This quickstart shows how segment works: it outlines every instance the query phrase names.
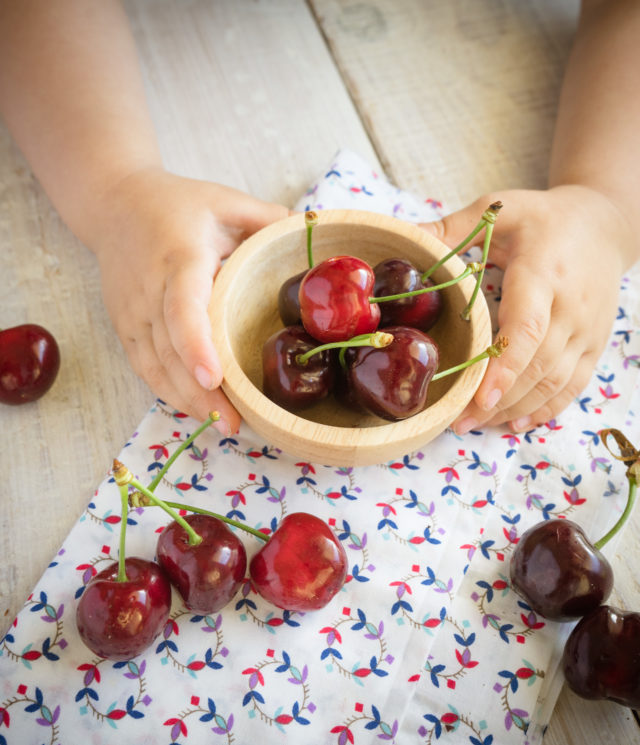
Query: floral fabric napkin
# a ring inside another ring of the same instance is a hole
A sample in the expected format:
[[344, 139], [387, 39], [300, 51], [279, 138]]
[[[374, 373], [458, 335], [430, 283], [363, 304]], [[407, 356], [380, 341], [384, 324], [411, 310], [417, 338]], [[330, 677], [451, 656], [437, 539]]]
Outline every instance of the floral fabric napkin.
[[[504, 428], [474, 431], [461, 438], [449, 430], [422, 449], [374, 466], [342, 469], [290, 458], [244, 426], [237, 436], [222, 438], [211, 428], [177, 459], [157, 494], [237, 517], [256, 527], [274, 527], [285, 513], [310, 510], [328, 521], [347, 551], [350, 572], [345, 587], [324, 610], [306, 614], [282, 611], [261, 600], [247, 581], [229, 607], [209, 617], [186, 612], [176, 593], [165, 631], [145, 654], [124, 664], [98, 659], [79, 641], [74, 622], [75, 606], [91, 576], [117, 557], [120, 512], [119, 491], [110, 477], [101, 483], [0, 645], [0, 745], [148, 743], [293, 743], [301, 745], [396, 743], [469, 743], [473, 745], [533, 745], [540, 742], [561, 685], [557, 662], [569, 626], [546, 622], [509, 589], [508, 561], [518, 536], [530, 525], [556, 515], [578, 521], [595, 540], [615, 521], [626, 499], [625, 469], [604, 448], [597, 431], [608, 426], [638, 432], [640, 337], [640, 273], [635, 269], [622, 282], [617, 321], [589, 388], [559, 418], [519, 436]], [[421, 200], [396, 188], [353, 153], [342, 150], [296, 206], [300, 209], [340, 207], [379, 211], [412, 221], [437, 220], [443, 208], [435, 199]], [[118, 457], [147, 483], [197, 423], [156, 401]], [[153, 559], [157, 534], [168, 519], [160, 510], [149, 508], [132, 511], [127, 534], [127, 553]], [[485, 278], [485, 295], [493, 311], [499, 299], [500, 273], [492, 267]], [[257, 540], [242, 534], [249, 556], [258, 549]]]

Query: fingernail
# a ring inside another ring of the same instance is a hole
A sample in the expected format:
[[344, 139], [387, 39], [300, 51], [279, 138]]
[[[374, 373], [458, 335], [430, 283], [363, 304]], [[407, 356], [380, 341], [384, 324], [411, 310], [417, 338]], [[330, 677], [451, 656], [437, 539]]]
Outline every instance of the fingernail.
[[515, 431], [519, 431], [526, 430], [530, 426], [532, 419], [528, 416], [524, 416], [513, 421], [512, 426]]
[[225, 419], [221, 418], [211, 424], [219, 433], [225, 437], [229, 437], [232, 433], [230, 425]]
[[478, 423], [477, 420], [472, 417], [467, 417], [454, 425], [454, 431], [459, 435], [463, 435], [467, 433], [475, 427], [476, 427]]
[[494, 408], [502, 397], [502, 391], [498, 389], [495, 389], [490, 392], [486, 398], [483, 408], [488, 411]]
[[195, 367], [194, 374], [196, 379], [200, 386], [206, 390], [212, 390], [213, 386], [213, 373], [209, 369], [202, 365], [198, 365]]

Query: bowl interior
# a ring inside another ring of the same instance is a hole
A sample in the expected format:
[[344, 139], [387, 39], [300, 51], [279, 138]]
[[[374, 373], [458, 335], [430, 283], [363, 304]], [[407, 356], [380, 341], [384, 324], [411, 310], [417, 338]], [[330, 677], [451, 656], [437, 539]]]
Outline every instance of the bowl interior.
[[[308, 436], [317, 443], [322, 439], [324, 426], [331, 428], [330, 438], [335, 445], [344, 436], [350, 445], [363, 443], [367, 431], [380, 430], [384, 433], [375, 436], [392, 442], [396, 437], [403, 439], [403, 429], [410, 428], [413, 433], [424, 432], [426, 442], [432, 429], [442, 431], [464, 407], [475, 391], [484, 370], [483, 363], [430, 384], [426, 409], [408, 420], [392, 423], [342, 407], [331, 398], [293, 415], [276, 406], [262, 394], [262, 347], [265, 340], [282, 326], [277, 307], [278, 292], [285, 279], [307, 268], [306, 233], [303, 215], [296, 215], [259, 231], [241, 245], [226, 262], [215, 282], [210, 312], [216, 345], [220, 354], [225, 375], [223, 389], [246, 420], [260, 432], [260, 423], [269, 422], [267, 435], [273, 438], [276, 426], [303, 439]], [[449, 252], [447, 247], [418, 227], [393, 218], [356, 211], [329, 210], [319, 213], [320, 220], [313, 231], [313, 253], [315, 263], [332, 256], [346, 254], [358, 256], [373, 266], [385, 258], [404, 257], [422, 271]], [[466, 305], [475, 284], [475, 277], [470, 277], [443, 291], [443, 310], [439, 320], [429, 333], [440, 347], [440, 371], [460, 363], [479, 353], [491, 343], [491, 332], [486, 302], [480, 292], [470, 321], [461, 320], [460, 313]], [[454, 256], [434, 273], [433, 278], [438, 283], [452, 279], [464, 270], [464, 263]], [[304, 422], [315, 423], [319, 427], [305, 428]], [[277, 419], [280, 424], [270, 426]]]

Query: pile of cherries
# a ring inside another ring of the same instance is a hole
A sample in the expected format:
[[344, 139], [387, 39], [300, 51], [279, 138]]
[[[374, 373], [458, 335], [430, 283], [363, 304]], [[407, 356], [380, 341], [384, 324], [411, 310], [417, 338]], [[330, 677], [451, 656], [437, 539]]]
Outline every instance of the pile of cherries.
[[[345, 583], [348, 565], [344, 548], [326, 522], [311, 514], [299, 512], [286, 515], [271, 535], [220, 515], [198, 508], [161, 500], [153, 493], [176, 456], [219, 416], [213, 413], [204, 424], [182, 443], [148, 487], [143, 486], [122, 463], [114, 461], [113, 476], [120, 490], [122, 507], [119, 559], [94, 576], [85, 588], [76, 608], [76, 623], [81, 640], [98, 656], [119, 661], [131, 659], [149, 647], [163, 630], [169, 618], [173, 585], [179, 593], [186, 607], [196, 614], [207, 615], [218, 611], [232, 600], [245, 579], [248, 565], [252, 588], [269, 602], [283, 609], [304, 612], [318, 609], [327, 605]], [[158, 505], [173, 518], [158, 536], [155, 561], [125, 555], [125, 537], [129, 504], [136, 506]], [[229, 524], [252, 534], [264, 542], [248, 563], [244, 545]], [[176, 511], [184, 508], [191, 513], [183, 517]]]
[[[311, 244], [312, 229], [319, 219], [315, 212], [306, 212], [308, 269], [288, 279], [279, 290], [278, 307], [284, 328], [273, 334], [263, 345], [263, 391], [268, 398], [289, 411], [301, 410], [333, 394], [343, 404], [390, 421], [397, 421], [414, 415], [425, 408], [429, 383], [478, 360], [470, 360], [448, 371], [438, 372], [439, 348], [428, 333], [440, 317], [443, 304], [442, 290], [473, 273], [478, 274], [476, 288], [481, 282], [484, 263], [470, 263], [459, 277], [439, 285], [434, 284], [429, 276], [452, 255], [458, 252], [482, 227], [486, 228], [485, 262], [492, 227], [501, 204], [496, 202], [484, 213], [478, 227], [467, 239], [427, 271], [421, 272], [410, 262], [402, 258], [385, 259], [373, 267], [358, 257], [347, 255], [334, 256], [314, 265]], [[468, 319], [476, 293], [464, 313]]]
[[563, 652], [562, 667], [568, 685], [576, 694], [588, 699], [608, 699], [632, 708], [640, 707], [640, 613], [623, 611], [605, 604], [613, 588], [614, 580], [612, 566], [600, 550], [623, 526], [631, 513], [635, 500], [640, 471], [640, 454], [619, 430], [607, 429], [599, 432], [606, 447], [608, 437], [613, 436], [620, 448], [620, 455], [613, 453], [614, 457], [625, 462], [629, 489], [626, 508], [609, 532], [591, 545], [581, 527], [568, 519], [551, 519], [533, 526], [521, 536], [510, 561], [511, 586], [535, 612], [553, 621], [578, 621], [568, 638]]

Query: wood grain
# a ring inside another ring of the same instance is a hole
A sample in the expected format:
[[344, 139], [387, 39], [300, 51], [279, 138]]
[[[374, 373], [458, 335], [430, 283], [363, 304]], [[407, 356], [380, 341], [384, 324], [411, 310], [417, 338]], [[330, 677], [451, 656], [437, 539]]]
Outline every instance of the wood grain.
[[[536, 0], [509, 2], [502, 0], [448, 0], [400, 0], [365, 3], [354, 0], [309, 0], [386, 172], [400, 185], [426, 197], [442, 200], [448, 210], [456, 209], [493, 190], [512, 188], [544, 188], [559, 89], [577, 18], [579, 0]], [[561, 695], [545, 738], [546, 745], [577, 745], [613, 742], [640, 743], [640, 730], [631, 712], [614, 704], [585, 702], [566, 690]], [[636, 512], [617, 547], [613, 561], [617, 584], [610, 602], [629, 609], [638, 608], [637, 566], [640, 562], [640, 545], [637, 539], [640, 516]]]
[[[292, 204], [341, 146], [350, 147], [388, 173], [400, 185], [458, 208], [485, 192], [499, 188], [544, 186], [558, 88], [573, 31], [578, 0], [371, 0], [256, 1], [252, 0], [130, 0], [126, 5], [138, 43], [149, 102], [167, 167], [181, 174], [222, 182], [274, 201]], [[0, 496], [0, 631], [7, 627], [86, 505], [100, 480], [154, 399], [150, 391], [132, 373], [102, 305], [97, 262], [60, 221], [7, 132], [0, 125], [0, 273], [3, 289], [1, 326], [29, 321], [43, 323], [58, 337], [62, 352], [62, 370], [52, 390], [36, 404], [0, 410]], [[639, 731], [629, 711], [611, 704], [588, 704], [564, 692], [545, 739], [547, 745], [586, 745], [640, 742]], [[639, 517], [637, 512], [615, 554], [616, 602], [631, 608], [637, 600]]]

